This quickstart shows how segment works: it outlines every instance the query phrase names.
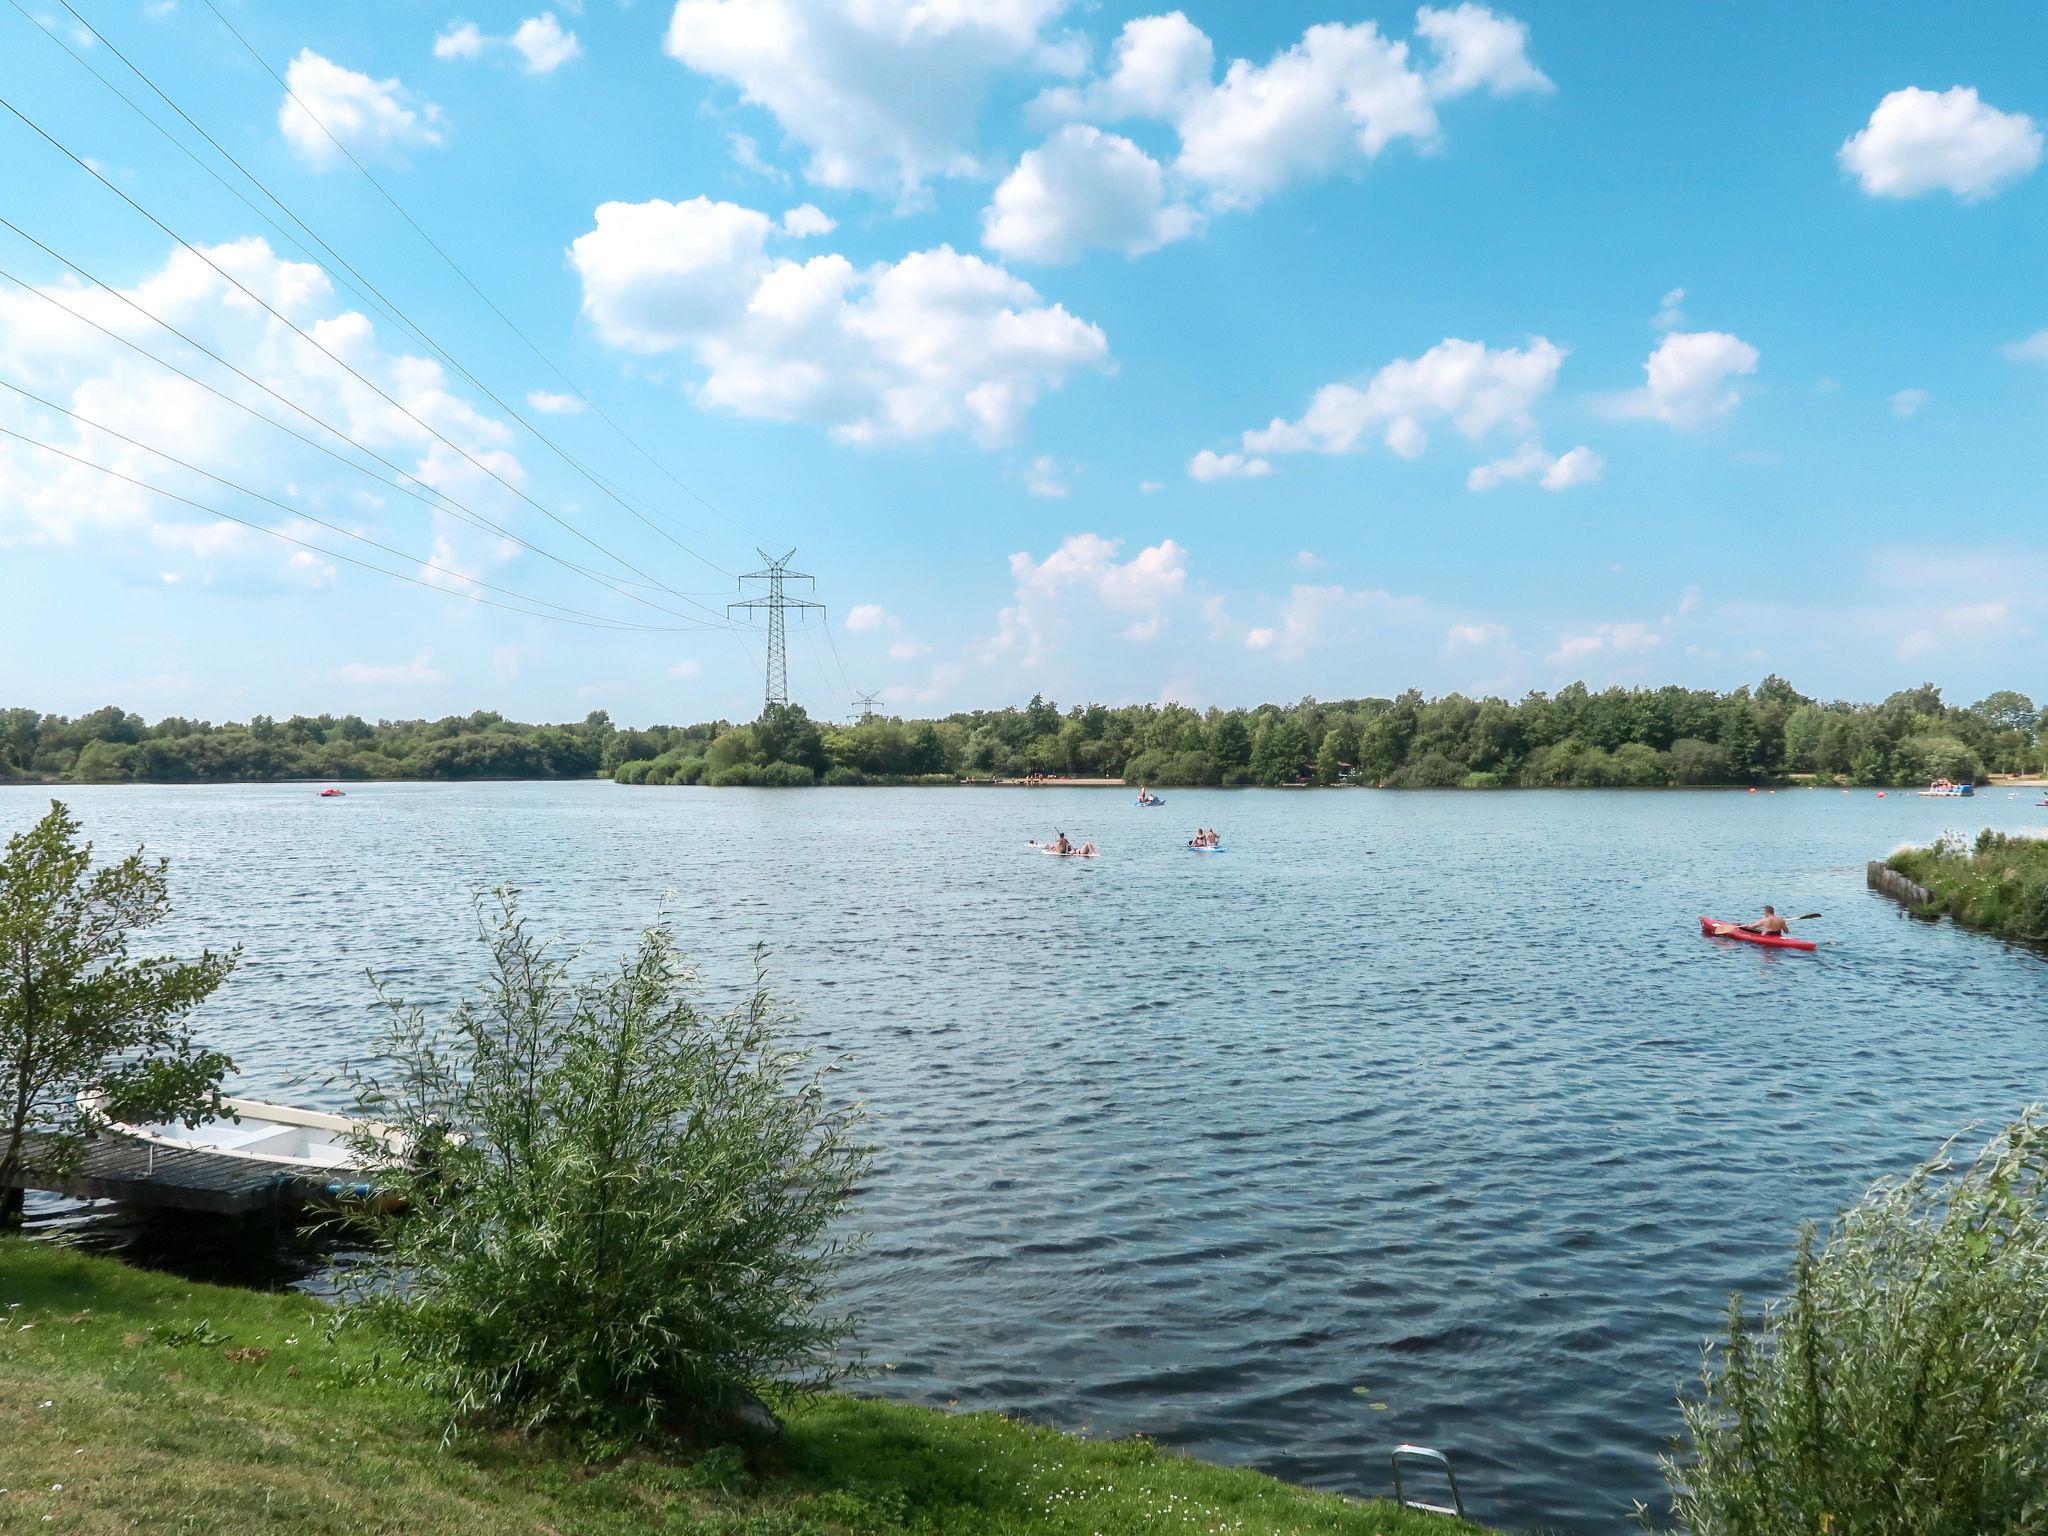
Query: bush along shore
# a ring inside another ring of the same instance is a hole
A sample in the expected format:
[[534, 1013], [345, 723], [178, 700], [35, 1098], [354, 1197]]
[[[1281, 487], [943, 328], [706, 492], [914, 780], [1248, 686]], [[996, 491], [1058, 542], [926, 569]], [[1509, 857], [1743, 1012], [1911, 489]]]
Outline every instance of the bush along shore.
[[393, 1372], [394, 1347], [374, 1326], [344, 1326], [334, 1310], [303, 1297], [209, 1287], [20, 1238], [0, 1239], [0, 1530], [290, 1532], [297, 1536], [621, 1536], [632, 1531], [684, 1536], [990, 1536], [1226, 1530], [1292, 1536], [1449, 1536], [1472, 1527], [1375, 1503], [1357, 1503], [1171, 1454], [1145, 1439], [1087, 1441], [983, 1413], [946, 1413], [827, 1393], [786, 1407], [782, 1436], [744, 1450], [682, 1441], [594, 1459], [586, 1446], [543, 1436], [471, 1435], [443, 1444], [447, 1406]]
[[1727, 693], [1676, 687], [1590, 690], [1580, 683], [1514, 700], [1420, 693], [1200, 711], [1178, 705], [1059, 706], [1037, 695], [1025, 706], [920, 719], [873, 717], [845, 726], [814, 722], [801, 706], [770, 707], [755, 721], [621, 729], [601, 710], [572, 725], [524, 725], [487, 710], [433, 721], [368, 721], [353, 715], [254, 719], [219, 725], [175, 717], [152, 723], [112, 706], [75, 719], [0, 708], [0, 778], [77, 782], [213, 782], [306, 779], [466, 779], [612, 776], [624, 783], [780, 786], [955, 782], [1041, 774], [1166, 785], [1275, 785], [1356, 783], [1394, 787], [1589, 787], [1758, 784], [1808, 776], [1820, 783], [1890, 785], [2039, 771], [2046, 752], [2039, 713], [2026, 695], [2004, 690], [1960, 708], [1929, 683], [1870, 704], [1815, 700], [1773, 675]]
[[1929, 847], [1897, 851], [1886, 865], [1926, 889], [1934, 897], [1928, 915], [1945, 913], [1960, 923], [2012, 939], [2048, 944], [2048, 838], [2011, 837], [1986, 828], [1970, 846], [1955, 838], [1943, 838]]

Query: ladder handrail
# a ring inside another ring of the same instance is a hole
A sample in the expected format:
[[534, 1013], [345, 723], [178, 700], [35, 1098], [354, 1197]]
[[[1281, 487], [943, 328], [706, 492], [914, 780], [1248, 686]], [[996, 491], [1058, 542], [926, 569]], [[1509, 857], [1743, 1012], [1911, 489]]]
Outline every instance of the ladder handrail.
[[[1461, 1519], [1465, 1518], [1465, 1512], [1454, 1471], [1446, 1454], [1433, 1448], [1407, 1443], [1396, 1446], [1390, 1457], [1396, 1502], [1399, 1506]], [[1452, 1501], [1449, 1507], [1408, 1498], [1403, 1487], [1401, 1469], [1403, 1456], [1429, 1462], [1441, 1468], [1447, 1480]]]

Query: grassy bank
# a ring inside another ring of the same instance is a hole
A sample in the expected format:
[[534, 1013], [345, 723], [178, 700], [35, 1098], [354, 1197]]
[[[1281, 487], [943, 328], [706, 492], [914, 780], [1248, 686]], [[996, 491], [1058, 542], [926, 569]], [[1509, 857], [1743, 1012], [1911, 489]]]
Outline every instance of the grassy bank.
[[1937, 906], [1959, 922], [2010, 938], [2040, 943], [2048, 942], [2048, 839], [2009, 837], [1986, 829], [1968, 849], [1958, 841], [1945, 839], [1928, 848], [1902, 850], [1889, 858], [1888, 865], [1933, 892]]
[[791, 1414], [785, 1440], [747, 1460], [730, 1449], [587, 1464], [537, 1444], [498, 1437], [443, 1447], [436, 1405], [386, 1374], [375, 1335], [332, 1328], [329, 1309], [302, 1298], [211, 1287], [17, 1239], [0, 1240], [0, 1531], [294, 1532], [296, 1536], [513, 1536], [626, 1536], [885, 1536], [889, 1534], [1272, 1532], [1450, 1536], [1471, 1526], [1308, 1492], [1257, 1474], [1195, 1463], [1143, 1441], [1089, 1442], [986, 1414], [950, 1414], [835, 1396]]

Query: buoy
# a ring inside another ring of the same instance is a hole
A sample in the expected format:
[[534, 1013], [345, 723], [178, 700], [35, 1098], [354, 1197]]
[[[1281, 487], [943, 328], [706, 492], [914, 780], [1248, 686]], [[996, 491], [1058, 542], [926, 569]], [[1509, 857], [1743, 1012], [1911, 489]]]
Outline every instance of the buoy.
[[1752, 794], [1757, 793], [1757, 789], [1753, 786], [1748, 788], [1747, 793]]
[[1885, 791], [1879, 789], [1876, 793], [1876, 798], [1885, 798]]

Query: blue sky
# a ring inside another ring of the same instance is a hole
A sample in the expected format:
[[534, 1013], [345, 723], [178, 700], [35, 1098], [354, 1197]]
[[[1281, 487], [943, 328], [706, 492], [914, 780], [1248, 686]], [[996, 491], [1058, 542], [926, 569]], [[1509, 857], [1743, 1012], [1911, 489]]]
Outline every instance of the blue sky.
[[[1964, 701], [2004, 685], [2040, 693], [2048, 606], [2048, 327], [2045, 21], [2036, 7], [1867, 7], [1854, 28], [1778, 8], [1142, 6], [1033, 0], [587, 0], [581, 7], [217, 4], [296, 102], [200, 0], [24, 2], [0, 15], [0, 97], [204, 254], [193, 254], [15, 116], [0, 112], [0, 213], [60, 257], [0, 228], [0, 289], [0, 381], [0, 465], [0, 697], [69, 712], [116, 700], [151, 715], [351, 710], [384, 717], [491, 707], [524, 717], [749, 717], [759, 706], [759, 635], [707, 629], [763, 546], [817, 575], [833, 630], [791, 636], [792, 695], [829, 718], [870, 688], [907, 713], [1052, 697], [1226, 703], [1423, 689], [1519, 693], [1571, 681], [1731, 686], [1775, 670], [1821, 696], [1872, 697], [1931, 677]], [[399, 313], [349, 291], [107, 91], [97, 69], [281, 225], [298, 232], [111, 53], [118, 48]], [[447, 265], [335, 146], [338, 139], [456, 263]], [[272, 389], [269, 395], [158, 327], [145, 309]], [[362, 467], [313, 451], [232, 402], [284, 421]]]

